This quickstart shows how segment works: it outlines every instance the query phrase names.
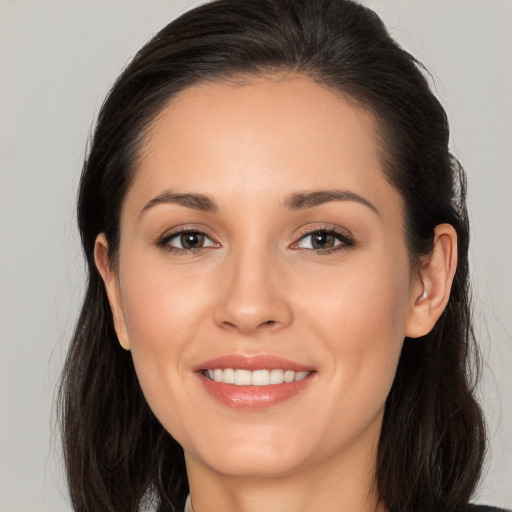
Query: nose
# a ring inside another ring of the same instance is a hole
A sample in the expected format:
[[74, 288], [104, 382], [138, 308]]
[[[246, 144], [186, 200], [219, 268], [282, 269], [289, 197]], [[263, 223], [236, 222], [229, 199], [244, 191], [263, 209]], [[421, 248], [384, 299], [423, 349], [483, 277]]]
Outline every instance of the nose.
[[292, 321], [293, 316], [286, 285], [286, 278], [284, 270], [270, 254], [258, 252], [246, 251], [229, 259], [223, 270], [223, 275], [219, 276], [221, 282], [219, 298], [215, 311], [215, 320], [218, 325], [223, 328], [237, 331], [242, 334], [248, 335], [263, 331], [273, 332], [288, 326]]

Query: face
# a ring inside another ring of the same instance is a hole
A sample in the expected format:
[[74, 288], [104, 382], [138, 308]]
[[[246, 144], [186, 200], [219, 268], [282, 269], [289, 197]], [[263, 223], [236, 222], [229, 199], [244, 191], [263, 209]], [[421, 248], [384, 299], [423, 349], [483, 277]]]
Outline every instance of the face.
[[384, 176], [370, 115], [333, 92], [300, 76], [281, 80], [251, 79], [243, 85], [207, 84], [185, 89], [161, 112], [148, 133], [133, 182], [122, 205], [119, 265], [107, 286], [122, 344], [130, 348], [141, 387], [154, 414], [185, 449], [187, 461], [223, 474], [274, 476], [339, 463], [375, 451], [381, 425], [384, 403], [391, 386], [402, 345], [420, 289], [410, 264], [405, 241], [401, 198]]

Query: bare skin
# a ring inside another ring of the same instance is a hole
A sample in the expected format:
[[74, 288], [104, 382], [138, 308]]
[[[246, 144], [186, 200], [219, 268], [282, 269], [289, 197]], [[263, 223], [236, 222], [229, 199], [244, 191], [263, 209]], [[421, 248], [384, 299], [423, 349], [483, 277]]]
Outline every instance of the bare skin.
[[[205, 84], [183, 90], [158, 116], [147, 135], [134, 180], [122, 205], [119, 265], [113, 269], [108, 260], [108, 242], [102, 233], [96, 241], [95, 257], [106, 286], [120, 343], [131, 352], [142, 389], [155, 415], [184, 448], [194, 512], [340, 512], [373, 512], [380, 509], [374, 485], [376, 454], [386, 397], [392, 384], [404, 336], [419, 337], [430, 331], [446, 305], [456, 265], [456, 234], [449, 224], [436, 228], [434, 253], [418, 272], [413, 271], [405, 242], [401, 197], [385, 178], [379, 156], [371, 116], [335, 93], [298, 75], [281, 79], [248, 79], [243, 85]], [[260, 389], [241, 406], [230, 390], [221, 401], [202, 364], [217, 357], [279, 358], [308, 370], [301, 391], [273, 401], [271, 385], [268, 407]]]

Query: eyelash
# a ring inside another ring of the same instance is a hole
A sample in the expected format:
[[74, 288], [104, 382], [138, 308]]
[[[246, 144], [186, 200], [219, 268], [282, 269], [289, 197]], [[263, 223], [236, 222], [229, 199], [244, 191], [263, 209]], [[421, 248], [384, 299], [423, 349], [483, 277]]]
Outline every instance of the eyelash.
[[[210, 236], [201, 230], [195, 229], [184, 228], [162, 236], [156, 242], [156, 246], [164, 249], [171, 253], [180, 254], [185, 254], [198, 253], [199, 251], [221, 246], [213, 241]], [[171, 240], [175, 239], [188, 234], [195, 234], [200, 235], [212, 242], [211, 245], [203, 247], [186, 249], [188, 248], [180, 248], [170, 245]]]
[[[302, 234], [298, 240], [291, 245], [291, 248], [295, 250], [304, 250], [320, 256], [332, 254], [332, 253], [349, 249], [355, 246], [356, 244], [355, 240], [349, 235], [333, 228], [326, 228], [325, 226], [311, 229]], [[340, 243], [330, 248], [326, 249], [304, 248], [296, 247], [301, 241], [318, 234], [333, 236], [336, 241]]]
[[[316, 255], [328, 255], [334, 252], [348, 249], [354, 247], [356, 244], [355, 240], [347, 234], [332, 228], [318, 227], [303, 233], [297, 241], [290, 245], [291, 250], [302, 250], [310, 252]], [[202, 231], [195, 229], [184, 228], [162, 236], [156, 242], [156, 246], [166, 250], [171, 253], [180, 254], [196, 254], [201, 251], [217, 247], [221, 245], [213, 241], [209, 235]], [[180, 248], [170, 245], [170, 241], [187, 234], [193, 234], [202, 236], [211, 242], [211, 244], [203, 247], [193, 248]], [[320, 234], [334, 237], [336, 242], [341, 242], [328, 249], [303, 248], [297, 246], [298, 244], [309, 237]]]

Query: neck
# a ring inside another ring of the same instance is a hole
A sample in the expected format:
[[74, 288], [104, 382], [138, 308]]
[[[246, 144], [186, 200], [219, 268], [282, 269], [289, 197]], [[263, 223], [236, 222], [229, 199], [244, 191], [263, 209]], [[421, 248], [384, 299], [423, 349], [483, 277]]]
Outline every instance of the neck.
[[216, 510], [227, 512], [340, 512], [386, 512], [379, 502], [375, 482], [376, 446], [370, 458], [367, 453], [356, 452], [349, 456], [344, 456], [342, 465], [339, 457], [334, 457], [331, 463], [312, 465], [287, 475], [275, 476], [244, 477], [220, 474], [202, 464], [190, 456], [186, 456], [193, 512], [210, 512]]

